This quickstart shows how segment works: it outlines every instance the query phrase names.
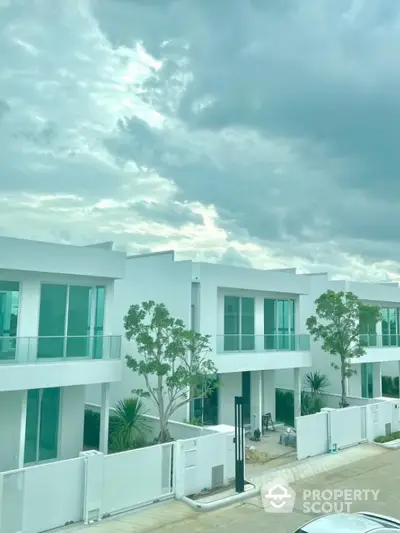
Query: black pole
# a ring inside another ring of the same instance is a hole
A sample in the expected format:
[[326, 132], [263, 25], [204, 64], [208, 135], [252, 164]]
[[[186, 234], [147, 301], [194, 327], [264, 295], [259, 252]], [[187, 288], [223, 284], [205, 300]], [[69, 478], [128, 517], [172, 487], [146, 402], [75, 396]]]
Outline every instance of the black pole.
[[239, 397], [235, 397], [235, 488], [237, 493], [244, 493], [244, 437], [243, 412], [243, 396]]

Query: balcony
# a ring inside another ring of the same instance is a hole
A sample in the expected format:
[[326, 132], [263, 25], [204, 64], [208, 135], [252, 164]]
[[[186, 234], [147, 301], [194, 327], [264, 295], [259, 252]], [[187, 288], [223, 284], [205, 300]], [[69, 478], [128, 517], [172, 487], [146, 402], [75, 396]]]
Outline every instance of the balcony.
[[34, 388], [91, 384], [120, 381], [122, 372], [121, 353], [121, 336], [65, 336], [61, 337], [0, 337], [0, 391], [19, 390]]
[[359, 358], [355, 358], [351, 361], [355, 364], [374, 362], [381, 362], [400, 361], [400, 336], [395, 334], [392, 335], [388, 334], [383, 335], [369, 334], [360, 335], [360, 343], [366, 350], [366, 354]]
[[227, 334], [223, 335], [217, 335], [216, 342], [216, 356], [214, 360], [219, 372], [229, 372], [307, 367], [311, 366], [310, 340], [310, 336], [306, 334], [280, 334], [248, 335]]
[[62, 362], [74, 360], [78, 360], [121, 359], [121, 336], [63, 336], [61, 337], [0, 337], [0, 364], [19, 364], [17, 363], [29, 364], [48, 361], [53, 362], [58, 361]]

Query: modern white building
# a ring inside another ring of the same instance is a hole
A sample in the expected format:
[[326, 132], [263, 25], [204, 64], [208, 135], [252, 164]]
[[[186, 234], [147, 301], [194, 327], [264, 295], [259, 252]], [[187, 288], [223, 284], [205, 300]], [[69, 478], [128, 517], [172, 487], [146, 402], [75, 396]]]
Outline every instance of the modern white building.
[[[276, 376], [279, 371], [286, 369], [295, 390], [294, 409], [296, 415], [300, 414], [300, 378], [305, 369], [311, 370], [312, 361], [310, 347], [310, 339], [305, 327], [305, 316], [302, 309], [302, 300], [308, 296], [310, 281], [308, 277], [296, 275], [295, 270], [269, 271], [189, 261], [175, 261], [172, 251], [127, 258], [126, 277], [115, 284], [115, 314], [114, 331], [123, 324], [123, 318], [131, 304], [149, 300], [165, 304], [173, 317], [182, 319], [186, 325], [202, 333], [211, 335], [212, 357], [218, 370], [219, 385], [212, 397], [194, 402], [191, 413], [185, 408], [174, 417], [183, 420], [193, 416], [200, 417], [205, 424], [234, 424], [234, 397], [243, 395], [244, 399], [244, 423], [253, 427], [261, 427], [261, 416], [269, 412], [275, 421], [275, 398]], [[123, 374], [123, 382], [111, 387], [111, 403], [130, 395], [133, 388], [145, 388], [139, 378], [126, 368]], [[134, 343], [123, 340], [122, 353], [136, 356]], [[97, 404], [98, 399], [93, 394], [87, 400]]]
[[[400, 376], [400, 288], [398, 284], [345, 281], [336, 281], [330, 280], [327, 274], [306, 275], [310, 281], [309, 297], [302, 302], [304, 315], [309, 316], [315, 313], [315, 301], [324, 291], [329, 290], [351, 292], [357, 296], [366, 304], [379, 306], [381, 310], [381, 318], [377, 324], [361, 324], [362, 339], [366, 346], [366, 354], [360, 358], [354, 359], [354, 369], [357, 373], [347, 380], [347, 390], [349, 396], [369, 398], [382, 397], [382, 375], [395, 376]], [[338, 362], [335, 356], [331, 356], [322, 351], [320, 343], [311, 343], [314, 370], [318, 370], [328, 376], [330, 384], [326, 392], [341, 393], [340, 372], [331, 367], [331, 362]], [[282, 380], [281, 385], [288, 385], [290, 377]]]
[[120, 381], [122, 372], [121, 351], [121, 337], [114, 334], [112, 327], [112, 310], [114, 281], [125, 276], [126, 254], [112, 251], [110, 243], [81, 247], [0, 237], [0, 425], [1, 429], [0, 472], [43, 462], [77, 457], [82, 450], [83, 442], [85, 387], [90, 384], [102, 384], [101, 449], [107, 449], [109, 395], [110, 384]]

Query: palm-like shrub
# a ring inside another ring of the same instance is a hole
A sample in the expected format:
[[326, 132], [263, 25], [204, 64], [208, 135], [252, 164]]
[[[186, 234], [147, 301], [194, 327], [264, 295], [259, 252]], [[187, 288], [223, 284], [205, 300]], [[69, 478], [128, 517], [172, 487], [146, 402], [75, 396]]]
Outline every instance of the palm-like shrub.
[[147, 442], [147, 436], [150, 430], [150, 427], [145, 417], [147, 410], [142, 400], [137, 397], [133, 397], [121, 400], [114, 406], [114, 412], [112, 418], [112, 429], [110, 426], [111, 440], [111, 451], [118, 452], [145, 446]]

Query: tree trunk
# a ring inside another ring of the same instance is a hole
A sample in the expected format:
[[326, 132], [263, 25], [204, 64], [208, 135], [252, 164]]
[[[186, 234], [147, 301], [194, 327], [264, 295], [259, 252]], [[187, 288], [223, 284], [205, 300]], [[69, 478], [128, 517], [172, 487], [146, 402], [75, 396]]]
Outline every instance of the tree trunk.
[[347, 399], [346, 384], [345, 365], [345, 361], [342, 357], [341, 360], [341, 403], [340, 407], [344, 408], [348, 406]]
[[173, 440], [169, 432], [168, 424], [168, 420], [164, 419], [166, 418], [160, 416], [160, 431], [157, 440], [158, 443], [162, 443], [169, 442]]

